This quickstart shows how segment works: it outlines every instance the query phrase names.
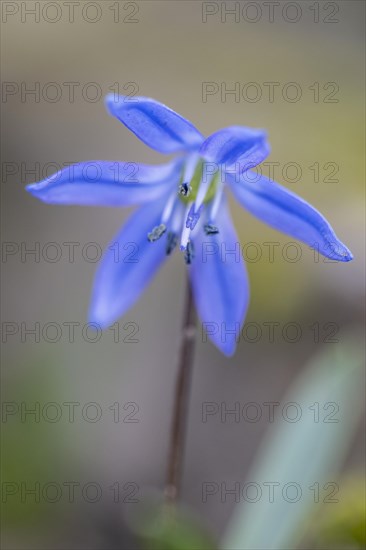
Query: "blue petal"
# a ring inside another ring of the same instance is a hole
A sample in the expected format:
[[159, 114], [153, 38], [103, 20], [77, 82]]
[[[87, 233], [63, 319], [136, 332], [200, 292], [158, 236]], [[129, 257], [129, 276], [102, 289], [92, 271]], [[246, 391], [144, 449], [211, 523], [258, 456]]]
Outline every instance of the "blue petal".
[[[197, 309], [204, 328], [212, 342], [227, 356], [233, 355], [247, 308], [249, 300], [249, 290], [247, 276], [237, 235], [233, 226], [226, 202], [224, 199], [214, 223], [219, 227], [219, 233], [214, 235], [206, 236], [201, 228], [193, 238], [195, 255], [190, 268], [190, 275], [193, 292]], [[229, 332], [235, 330], [235, 335]]]
[[103, 328], [109, 326], [133, 306], [160, 266], [166, 258], [166, 241], [164, 237], [153, 243], [147, 241], [147, 233], [160, 223], [161, 213], [164, 203], [163, 199], [142, 207], [130, 217], [119, 233], [106, 249], [96, 273], [89, 316], [90, 321], [97, 323]]
[[61, 204], [93, 205], [110, 206], [126, 206], [148, 202], [159, 197], [179, 182], [181, 161], [175, 161], [162, 165], [149, 165], [108, 161], [96, 161], [84, 162], [67, 167], [38, 183], [29, 185], [26, 188], [30, 193], [46, 203]]
[[308, 203], [293, 193], [264, 176], [260, 176], [254, 172], [249, 172], [238, 177], [226, 174], [226, 179], [238, 201], [255, 216], [277, 229], [299, 240], [316, 249], [325, 256], [334, 260], [346, 262], [353, 259], [353, 255], [349, 250], [337, 237], [333, 229], [324, 217]]
[[200, 153], [207, 161], [211, 161], [224, 166], [224, 170], [236, 171], [240, 173], [255, 166], [264, 160], [270, 154], [270, 148], [266, 138], [267, 135], [265, 131], [251, 128], [236, 126], [226, 128], [222, 129], [208, 137], [201, 146]]
[[108, 94], [106, 98], [106, 105], [109, 112], [124, 124], [141, 140], [150, 147], [162, 153], [170, 153], [198, 148], [202, 143], [204, 138], [190, 122], [172, 110], [161, 103], [149, 98], [141, 97], [131, 98], [123, 96], [116, 96], [113, 94]]

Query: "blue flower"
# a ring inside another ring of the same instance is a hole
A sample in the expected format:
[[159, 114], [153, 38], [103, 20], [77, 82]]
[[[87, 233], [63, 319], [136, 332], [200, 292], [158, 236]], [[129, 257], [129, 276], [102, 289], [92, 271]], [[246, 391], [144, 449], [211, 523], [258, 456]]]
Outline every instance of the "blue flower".
[[[221, 129], [206, 139], [190, 122], [159, 102], [143, 97], [133, 99], [110, 95], [105, 100], [109, 111], [147, 145], [161, 153], [177, 155], [172, 161], [161, 165], [150, 165], [104, 161], [84, 162], [66, 168], [38, 183], [27, 186], [29, 192], [46, 203], [113, 206], [142, 205], [129, 219], [105, 252], [96, 274], [90, 311], [90, 320], [106, 328], [127, 311], [136, 301], [163, 262], [179, 243], [187, 264], [197, 309], [202, 322], [214, 344], [226, 355], [233, 355], [249, 301], [248, 279], [223, 189], [229, 187], [241, 205], [264, 222], [318, 250], [325, 256], [340, 261], [350, 261], [353, 255], [338, 239], [330, 225], [321, 214], [306, 202], [276, 183], [251, 170], [267, 157], [270, 151], [265, 131], [238, 126]], [[129, 262], [116, 258], [116, 250], [124, 250], [133, 242], [137, 252]]]

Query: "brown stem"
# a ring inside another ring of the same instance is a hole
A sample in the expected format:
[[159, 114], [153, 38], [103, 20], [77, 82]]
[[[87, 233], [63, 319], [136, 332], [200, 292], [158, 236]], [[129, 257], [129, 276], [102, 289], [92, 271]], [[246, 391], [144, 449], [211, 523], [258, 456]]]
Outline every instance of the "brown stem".
[[190, 385], [193, 363], [193, 359], [196, 331], [196, 319], [191, 286], [187, 278], [187, 285], [181, 344], [179, 356], [178, 376], [176, 381], [174, 407], [171, 428], [170, 442], [165, 494], [167, 502], [174, 503], [177, 499], [179, 494], [185, 439], [187, 418], [188, 402]]

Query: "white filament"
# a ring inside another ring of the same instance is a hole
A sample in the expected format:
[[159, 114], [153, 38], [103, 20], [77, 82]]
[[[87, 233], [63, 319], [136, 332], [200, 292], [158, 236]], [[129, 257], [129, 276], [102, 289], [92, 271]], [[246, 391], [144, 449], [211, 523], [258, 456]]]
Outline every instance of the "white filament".
[[176, 200], [177, 200], [177, 195], [176, 190], [174, 190], [169, 197], [166, 204], [162, 214], [161, 223], [165, 224], [166, 225], [170, 218], [172, 214]]
[[224, 183], [223, 178], [224, 176], [220, 170], [217, 187], [216, 193], [209, 211], [209, 220], [210, 222], [214, 222], [215, 218], [216, 218], [221, 201], [223, 193], [224, 187]]
[[190, 184], [193, 178], [195, 171], [199, 158], [199, 154], [197, 153], [193, 153], [189, 155], [188, 155], [184, 170], [183, 177], [183, 182]]
[[217, 173], [217, 169], [215, 164], [215, 171], [209, 174], [205, 172], [208, 166], [214, 163], [205, 163], [203, 166], [201, 180], [198, 189], [197, 196], [195, 202], [195, 211], [197, 212], [199, 208], [203, 203], [208, 190], [211, 184], [213, 179]]
[[181, 250], [185, 250], [187, 246], [189, 240], [190, 232], [191, 234], [191, 229], [186, 227], [186, 222], [189, 212], [190, 209], [193, 203], [191, 201], [187, 206], [184, 213], [183, 220], [183, 227], [181, 235], [181, 241], [180, 246]]

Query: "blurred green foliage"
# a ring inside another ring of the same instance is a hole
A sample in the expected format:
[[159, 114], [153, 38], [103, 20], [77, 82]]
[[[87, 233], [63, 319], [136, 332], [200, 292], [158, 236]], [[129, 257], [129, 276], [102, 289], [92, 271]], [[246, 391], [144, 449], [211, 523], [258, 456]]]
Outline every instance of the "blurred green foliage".
[[356, 472], [340, 480], [340, 485], [341, 489], [339, 501], [336, 506], [324, 506], [322, 510], [311, 518], [311, 529], [309, 529], [311, 534], [306, 540], [308, 547], [323, 549], [328, 548], [343, 550], [360, 550], [366, 548], [366, 507], [365, 494], [366, 480], [363, 472]]

